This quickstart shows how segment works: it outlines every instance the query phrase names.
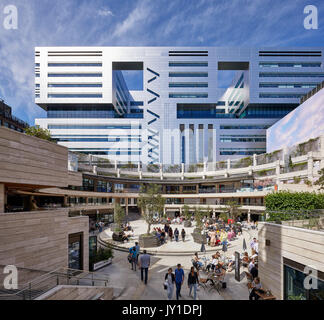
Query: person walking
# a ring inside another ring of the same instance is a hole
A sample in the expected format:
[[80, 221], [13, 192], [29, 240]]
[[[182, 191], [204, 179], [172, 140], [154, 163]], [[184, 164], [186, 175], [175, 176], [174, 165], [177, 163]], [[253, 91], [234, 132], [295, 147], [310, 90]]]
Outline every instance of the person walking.
[[175, 275], [176, 293], [176, 298], [178, 301], [180, 296], [181, 298], [181, 287], [183, 283], [184, 279], [184, 272], [182, 268], [181, 269], [181, 264], [179, 264], [178, 263], [177, 268], [175, 271]]
[[192, 290], [193, 289], [194, 294], [193, 299], [196, 300], [197, 296], [197, 288], [199, 283], [198, 272], [195, 272], [194, 266], [193, 268], [192, 266], [190, 272], [188, 276], [188, 280], [189, 296], [191, 296]]
[[169, 225], [167, 224], [164, 225], [165, 236], [165, 240], [167, 240], [169, 235]]
[[170, 241], [172, 241], [173, 235], [173, 231], [171, 225], [169, 228], [169, 235]]
[[134, 246], [129, 249], [129, 253], [131, 265], [131, 270], [135, 270], [136, 272], [136, 258], [137, 256], [136, 247]]
[[[148, 269], [150, 265], [150, 255], [148, 255], [146, 250], [144, 250], [142, 256], [141, 254], [140, 259], [141, 277], [141, 281], [144, 281], [145, 284], [147, 284], [148, 276]], [[145, 280], [144, 277], [144, 272], [145, 274]]]
[[136, 266], [138, 264], [138, 260], [140, 253], [140, 247], [138, 242], [135, 242], [136, 256]]
[[174, 234], [176, 242], [178, 242], [179, 238], [179, 230], [176, 228], [174, 232]]
[[182, 229], [181, 234], [183, 242], [185, 242], [185, 238], [186, 234], [185, 229]]
[[169, 268], [168, 271], [165, 276], [165, 283], [167, 286], [167, 294], [168, 300], [172, 300], [174, 289], [175, 279], [175, 275], [172, 271], [172, 268]]

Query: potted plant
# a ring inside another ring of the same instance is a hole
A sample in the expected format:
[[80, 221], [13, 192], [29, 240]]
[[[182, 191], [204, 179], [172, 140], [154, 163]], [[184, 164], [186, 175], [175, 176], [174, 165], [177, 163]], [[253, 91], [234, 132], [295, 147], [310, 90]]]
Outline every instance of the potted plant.
[[194, 216], [196, 224], [196, 227], [193, 232], [192, 235], [194, 242], [201, 244], [206, 244], [207, 242], [207, 240], [204, 234], [202, 234], [203, 228], [202, 229], [203, 225], [202, 220], [205, 213], [201, 209], [200, 207], [196, 207], [195, 210]]
[[190, 209], [188, 205], [184, 205], [183, 208], [183, 215], [185, 216], [184, 227], [191, 227], [192, 225], [191, 220], [192, 214], [190, 213]]
[[147, 232], [139, 236], [139, 242], [140, 246], [145, 248], [148, 247], [154, 247], [159, 245], [159, 242], [156, 236], [151, 233], [151, 226], [153, 223], [156, 214], [159, 218], [163, 215], [165, 200], [162, 196], [160, 188], [157, 184], [149, 184], [145, 189], [142, 184], [140, 191], [140, 195], [138, 199], [138, 205], [141, 210], [142, 215], [147, 224]]
[[113, 231], [113, 235], [112, 236], [114, 241], [121, 241], [122, 233], [122, 231], [121, 226], [125, 218], [125, 213], [124, 209], [120, 206], [121, 205], [117, 203], [115, 204], [114, 213], [114, 224], [112, 224], [111, 229]]
[[112, 263], [113, 253], [113, 252], [111, 248], [99, 248], [99, 249], [95, 254], [94, 256], [90, 257], [89, 262], [90, 271], [95, 271], [99, 269]]

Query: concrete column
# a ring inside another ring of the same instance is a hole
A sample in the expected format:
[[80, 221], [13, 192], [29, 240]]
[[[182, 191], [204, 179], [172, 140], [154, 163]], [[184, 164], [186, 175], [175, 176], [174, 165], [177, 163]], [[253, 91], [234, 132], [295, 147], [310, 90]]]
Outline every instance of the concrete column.
[[280, 173], [280, 160], [277, 160], [276, 163], [276, 184], [278, 185], [280, 181], [279, 179]]
[[63, 205], [64, 207], [68, 207], [68, 196], [64, 196], [64, 200]]
[[308, 179], [309, 181], [313, 181], [313, 165], [314, 167], [313, 161], [313, 157], [312, 152], [309, 152], [308, 155], [308, 164], [307, 168], [308, 172]]
[[0, 184], [0, 213], [4, 213], [5, 209], [5, 188], [4, 184]]
[[128, 198], [125, 198], [126, 214], [126, 217], [128, 217]]
[[251, 220], [251, 217], [250, 210], [248, 212], [248, 222], [252, 221]]
[[227, 169], [230, 169], [231, 167], [231, 160], [229, 159], [227, 159]]
[[120, 175], [120, 169], [117, 169], [117, 176], [119, 179]]
[[181, 179], [184, 180], [184, 163], [181, 163], [181, 175], [182, 173]]
[[255, 167], [257, 164], [257, 158], [256, 154], [253, 154], [253, 166]]
[[163, 167], [162, 163], [159, 164], [160, 168], [160, 179], [163, 180]]
[[115, 170], [117, 170], [117, 160], [115, 160], [114, 165]]

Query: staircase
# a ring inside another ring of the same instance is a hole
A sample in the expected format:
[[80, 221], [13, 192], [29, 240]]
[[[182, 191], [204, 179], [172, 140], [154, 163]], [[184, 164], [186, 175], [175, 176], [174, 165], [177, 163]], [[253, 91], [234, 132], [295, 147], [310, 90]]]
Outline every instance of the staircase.
[[96, 287], [107, 287], [108, 283], [108, 275], [103, 273], [97, 273], [90, 272], [83, 270], [78, 270], [66, 268], [59, 268], [34, 279], [34, 280], [22, 286], [22, 288], [17, 290], [8, 290], [0, 287], [0, 300], [33, 300], [39, 297], [45, 293], [49, 291], [58, 286], [72, 286], [83, 287], [87, 286]]

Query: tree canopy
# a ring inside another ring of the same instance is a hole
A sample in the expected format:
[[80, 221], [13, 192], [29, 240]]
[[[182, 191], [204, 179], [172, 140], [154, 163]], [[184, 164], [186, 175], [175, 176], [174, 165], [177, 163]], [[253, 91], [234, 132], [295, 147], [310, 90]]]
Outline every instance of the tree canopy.
[[147, 234], [150, 234], [151, 225], [153, 222], [153, 220], [156, 213], [160, 217], [162, 216], [164, 208], [165, 200], [161, 195], [161, 191], [159, 186], [155, 184], [150, 184], [146, 186], [142, 185], [140, 191], [140, 195], [138, 199], [138, 205], [141, 209], [142, 215], [144, 219], [148, 225]]

